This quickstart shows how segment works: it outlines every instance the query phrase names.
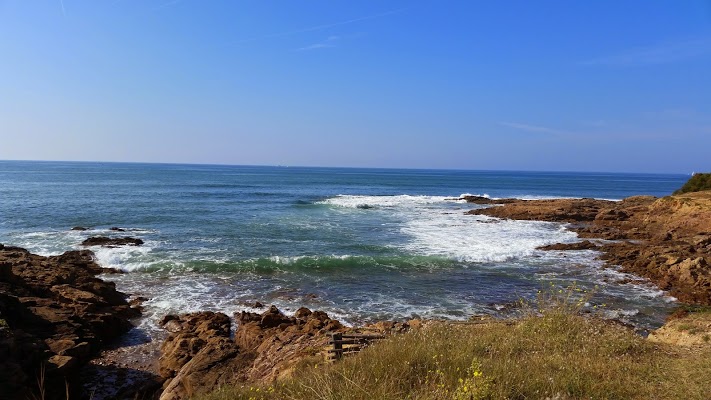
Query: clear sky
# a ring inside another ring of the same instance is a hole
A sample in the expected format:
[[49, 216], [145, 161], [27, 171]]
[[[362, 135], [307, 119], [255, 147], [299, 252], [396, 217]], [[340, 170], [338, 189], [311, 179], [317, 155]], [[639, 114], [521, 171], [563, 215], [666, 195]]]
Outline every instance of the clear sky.
[[681, 172], [711, 171], [711, 1], [676, 0], [666, 1], [462, 1], [308, 0], [299, 1], [135, 0], [0, 0], [0, 159], [77, 160], [280, 165], [581, 171]]

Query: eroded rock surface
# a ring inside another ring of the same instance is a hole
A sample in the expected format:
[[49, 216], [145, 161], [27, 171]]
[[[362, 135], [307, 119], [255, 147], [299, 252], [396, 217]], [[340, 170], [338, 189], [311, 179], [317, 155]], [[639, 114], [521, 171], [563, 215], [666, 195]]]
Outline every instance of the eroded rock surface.
[[[711, 190], [659, 198], [648, 196], [634, 196], [619, 202], [589, 199], [518, 200], [497, 206], [473, 210], [468, 214], [483, 215], [501, 218], [564, 222], [571, 223], [570, 228], [582, 238], [595, 238], [615, 241], [600, 246], [602, 257], [609, 265], [620, 265], [623, 271], [636, 274], [647, 278], [683, 302], [698, 304], [711, 304]], [[547, 249], [563, 249], [568, 246], [588, 247], [587, 243], [549, 245]]]
[[[203, 312], [164, 317], [160, 324], [172, 334], [163, 344], [160, 362], [160, 373], [166, 380], [161, 400], [183, 399], [195, 394], [208, 392], [224, 384], [268, 382], [291, 375], [297, 363], [312, 357], [323, 362], [328, 348], [329, 333], [353, 331], [332, 319], [324, 312], [301, 308], [292, 316], [287, 316], [273, 306], [261, 314], [242, 312], [235, 315], [236, 330], [232, 339], [230, 333], [232, 321], [223, 313]], [[399, 332], [407, 329], [407, 323], [381, 323], [366, 330], [372, 332]]]
[[45, 257], [33, 254], [25, 249], [0, 245], [0, 393], [7, 398], [20, 399], [37, 396], [37, 380], [44, 372], [45, 399], [65, 398], [65, 380], [69, 386], [71, 399], [81, 395], [76, 379], [78, 369], [106, 343], [116, 338], [131, 328], [130, 319], [141, 315], [138, 311], [130, 307], [124, 294], [116, 291], [114, 284], [95, 277], [104, 270], [93, 261], [93, 253], [89, 251], [70, 251], [58, 256]]

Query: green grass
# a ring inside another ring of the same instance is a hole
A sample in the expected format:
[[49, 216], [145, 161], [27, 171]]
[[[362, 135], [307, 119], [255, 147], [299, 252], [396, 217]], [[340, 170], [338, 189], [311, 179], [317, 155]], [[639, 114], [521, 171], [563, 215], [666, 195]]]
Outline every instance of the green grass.
[[597, 399], [706, 399], [708, 383], [711, 379], [711, 351], [687, 351], [649, 342], [617, 324], [579, 315], [569, 308], [554, 307], [524, 318], [512, 325], [496, 322], [480, 325], [465, 325], [437, 323], [423, 329], [385, 340], [366, 349], [357, 355], [331, 365], [320, 363], [314, 358], [303, 362], [292, 378], [269, 386], [226, 387], [198, 399], [204, 400], [249, 399], [368, 399], [572, 399], [592, 398]]
[[679, 189], [672, 194], [681, 194], [685, 193], [696, 192], [704, 190], [711, 190], [711, 173], [696, 173]]

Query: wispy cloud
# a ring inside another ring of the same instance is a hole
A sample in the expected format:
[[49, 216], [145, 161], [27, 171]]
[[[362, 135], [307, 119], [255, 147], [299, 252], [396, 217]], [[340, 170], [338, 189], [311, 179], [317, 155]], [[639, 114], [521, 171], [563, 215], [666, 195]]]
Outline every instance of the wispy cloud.
[[332, 48], [337, 47], [337, 44], [340, 39], [340, 36], [329, 36], [328, 38], [320, 42], [303, 47], [295, 49], [295, 51], [304, 51], [321, 49]]
[[309, 32], [317, 31], [364, 21], [376, 19], [399, 13], [408, 9], [410, 7], [404, 8], [396, 9], [380, 13], [337, 22], [313, 26], [297, 30], [277, 33], [270, 34], [243, 39], [231, 43], [233, 44], [239, 44], [273, 38], [286, 37]]
[[61, 8], [62, 14], [65, 18], [66, 16], [66, 10], [64, 5], [63, 0], [59, 0]]
[[582, 62], [581, 65], [628, 67], [671, 63], [678, 62], [706, 55], [711, 53], [711, 37], [699, 38], [664, 42], [656, 45], [636, 48], [618, 54], [596, 58]]
[[540, 126], [520, 123], [512, 122], [499, 122], [499, 125], [520, 130], [529, 132], [542, 133], [556, 135], [566, 134], [567, 132], [551, 128]]

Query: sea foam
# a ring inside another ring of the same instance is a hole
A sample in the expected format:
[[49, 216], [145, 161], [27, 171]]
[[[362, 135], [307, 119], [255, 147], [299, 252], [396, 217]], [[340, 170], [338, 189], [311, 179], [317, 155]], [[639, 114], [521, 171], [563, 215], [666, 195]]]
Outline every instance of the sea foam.
[[401, 222], [400, 232], [409, 239], [399, 245], [404, 251], [415, 254], [440, 256], [467, 262], [499, 262], [529, 256], [537, 252], [536, 247], [554, 243], [575, 241], [577, 236], [559, 224], [533, 221], [500, 220], [484, 216], [465, 215], [465, 210], [476, 207], [454, 197], [401, 195], [395, 196], [367, 196], [341, 195], [321, 202], [339, 207], [364, 209], [360, 212], [371, 212], [381, 208], [387, 208], [387, 212], [398, 216]]

